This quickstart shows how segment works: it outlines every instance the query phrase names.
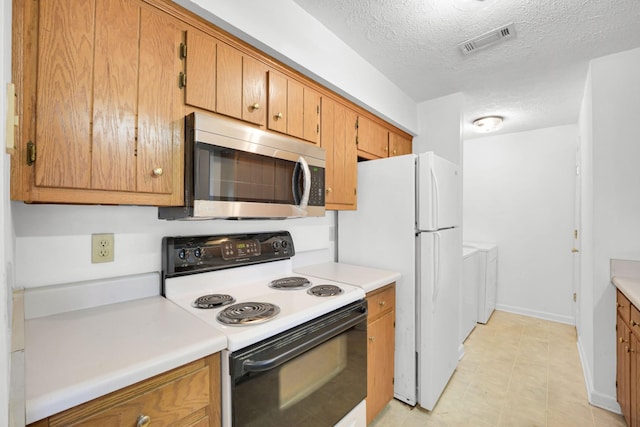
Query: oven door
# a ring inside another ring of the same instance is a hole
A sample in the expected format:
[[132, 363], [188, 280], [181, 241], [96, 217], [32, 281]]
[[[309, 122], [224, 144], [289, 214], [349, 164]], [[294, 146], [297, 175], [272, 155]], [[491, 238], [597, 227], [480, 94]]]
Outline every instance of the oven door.
[[367, 385], [366, 301], [360, 301], [264, 341], [230, 354], [232, 418], [234, 426], [305, 426], [330, 427], [336, 424], [365, 398]]

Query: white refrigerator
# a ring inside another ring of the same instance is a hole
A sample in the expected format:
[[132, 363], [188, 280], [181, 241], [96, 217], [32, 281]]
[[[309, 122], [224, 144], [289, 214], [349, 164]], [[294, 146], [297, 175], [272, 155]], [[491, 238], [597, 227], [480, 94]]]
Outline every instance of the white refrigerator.
[[358, 198], [356, 211], [339, 211], [338, 216], [338, 260], [341, 262], [401, 272], [402, 277], [396, 284], [396, 332], [394, 397], [404, 402], [432, 410], [454, 371], [458, 362], [459, 301], [462, 264], [461, 203], [461, 179], [459, 167], [453, 163], [427, 152], [358, 163]]

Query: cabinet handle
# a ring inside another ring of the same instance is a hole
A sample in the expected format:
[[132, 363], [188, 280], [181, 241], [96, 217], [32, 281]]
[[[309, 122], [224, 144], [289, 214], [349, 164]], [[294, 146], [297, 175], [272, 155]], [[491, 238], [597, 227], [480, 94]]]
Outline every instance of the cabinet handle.
[[619, 341], [620, 343], [624, 343], [629, 342], [622, 337], [619, 337]]
[[630, 323], [632, 327], [638, 325], [638, 323], [633, 320], [631, 320]]
[[327, 195], [328, 194], [332, 192], [332, 188], [330, 187], [329, 186], [326, 190]]
[[397, 153], [397, 150], [394, 149], [392, 153], [394, 155], [398, 154]]
[[383, 151], [388, 152], [388, 148], [386, 145], [384, 148], [383, 146]]
[[150, 425], [151, 419], [149, 416], [145, 415], [140, 415], [137, 420], [137, 427], [145, 427]]
[[623, 307], [623, 305], [619, 303], [617, 303], [617, 307], [619, 308]]
[[379, 305], [382, 306], [386, 305], [385, 304], [385, 301], [379, 301]]
[[375, 340], [375, 336], [371, 336], [373, 337], [369, 337], [369, 340], [372, 342], [376, 341]]
[[163, 173], [163, 169], [159, 167], [153, 169], [153, 175], [158, 177], [162, 175]]
[[279, 113], [275, 115], [276, 120], [277, 119], [282, 119], [283, 117], [283, 115], [280, 111]]
[[256, 104], [253, 104], [251, 108], [254, 110], [259, 110], [260, 108], [260, 104], [258, 103], [254, 103]]
[[627, 346], [626, 347], [626, 352], [635, 352], [635, 350], [634, 349]]

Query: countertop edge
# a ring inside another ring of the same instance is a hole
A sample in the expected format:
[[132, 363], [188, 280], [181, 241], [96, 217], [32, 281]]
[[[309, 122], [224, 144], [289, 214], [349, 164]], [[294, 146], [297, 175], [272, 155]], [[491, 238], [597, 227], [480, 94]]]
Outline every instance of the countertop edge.
[[[97, 377], [92, 381], [79, 384], [75, 387], [70, 387], [32, 399], [28, 399], [26, 403], [26, 420], [28, 424], [48, 417], [116, 391], [166, 372], [218, 352], [226, 347], [226, 337], [216, 337], [216, 338], [193, 347], [174, 355], [167, 356], [166, 354], [137, 365], [132, 365], [118, 372], [110, 372], [105, 376]], [[64, 401], [63, 406], [59, 403]]]
[[632, 304], [638, 308], [640, 308], [640, 279], [636, 278], [619, 276], [614, 276], [611, 280], [614, 286], [622, 292]]

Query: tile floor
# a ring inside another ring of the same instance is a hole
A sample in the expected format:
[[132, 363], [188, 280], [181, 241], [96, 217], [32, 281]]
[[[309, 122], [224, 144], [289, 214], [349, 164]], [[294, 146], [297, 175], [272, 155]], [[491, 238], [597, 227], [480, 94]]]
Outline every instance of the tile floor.
[[486, 427], [494, 426], [523, 427], [545, 426], [552, 427], [585, 427], [626, 426], [622, 416], [588, 405], [582, 369], [577, 350], [575, 330], [572, 326], [504, 312], [495, 311], [487, 325], [478, 325], [465, 342], [465, 355], [436, 406], [432, 412], [406, 405], [396, 400], [392, 401], [372, 423], [369, 427], [396, 427], [463, 426]]

